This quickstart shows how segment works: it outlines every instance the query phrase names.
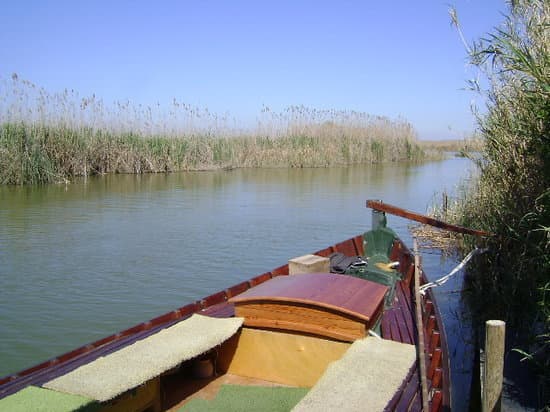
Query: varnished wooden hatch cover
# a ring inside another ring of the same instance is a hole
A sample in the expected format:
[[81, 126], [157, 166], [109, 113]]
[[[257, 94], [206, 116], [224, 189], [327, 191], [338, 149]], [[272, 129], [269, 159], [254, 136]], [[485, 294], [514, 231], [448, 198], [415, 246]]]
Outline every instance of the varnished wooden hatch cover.
[[295, 331], [328, 337], [350, 342], [363, 337], [374, 324], [382, 312], [387, 287], [373, 282], [349, 276], [326, 273], [314, 273], [291, 276], [278, 276], [228, 300], [235, 304], [235, 316], [245, 317], [244, 326]]

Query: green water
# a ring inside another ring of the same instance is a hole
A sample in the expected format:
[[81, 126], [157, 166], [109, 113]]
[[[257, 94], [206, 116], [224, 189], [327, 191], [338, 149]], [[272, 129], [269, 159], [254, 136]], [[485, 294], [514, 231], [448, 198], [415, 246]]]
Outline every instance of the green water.
[[[365, 207], [365, 199], [374, 198], [422, 212], [432, 203], [436, 192], [453, 189], [470, 165], [467, 159], [454, 158], [445, 161], [418, 165], [407, 164], [323, 169], [271, 169], [204, 172], [161, 175], [117, 175], [94, 178], [69, 184], [38, 187], [0, 187], [0, 376], [17, 371], [99, 338], [153, 317], [283, 264], [290, 258], [317, 250], [367, 230], [370, 225], [370, 212]], [[407, 220], [389, 217], [389, 224], [408, 240]]]

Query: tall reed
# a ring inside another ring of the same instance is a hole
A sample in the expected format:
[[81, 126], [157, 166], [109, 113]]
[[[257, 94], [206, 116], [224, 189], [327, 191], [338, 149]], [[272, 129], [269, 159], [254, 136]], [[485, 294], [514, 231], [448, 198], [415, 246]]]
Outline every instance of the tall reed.
[[424, 151], [447, 152], [455, 152], [456, 155], [463, 156], [467, 156], [481, 151], [483, 146], [481, 138], [475, 134], [471, 136], [463, 139], [443, 140], [429, 140], [419, 141], [420, 146]]
[[455, 206], [455, 213], [460, 224], [484, 229], [496, 235], [487, 241], [490, 251], [480, 258], [471, 273], [468, 293], [481, 320], [496, 318], [505, 319], [520, 336], [529, 336], [530, 340], [523, 343], [524, 352], [537, 363], [543, 373], [543, 396], [545, 404], [550, 400], [550, 301], [548, 297], [550, 276], [550, 3], [546, 0], [516, 0], [509, 3], [509, 12], [503, 25], [469, 48], [471, 61], [488, 79], [489, 89], [484, 93], [476, 82], [471, 85], [486, 95], [487, 112], [478, 116], [479, 127], [483, 140], [482, 158], [476, 161], [480, 174], [463, 192]]
[[418, 144], [414, 128], [405, 119], [394, 119], [353, 111], [319, 110], [293, 105], [282, 112], [274, 112], [264, 105], [255, 125], [242, 126], [227, 114], [221, 115], [174, 100], [167, 111], [159, 105], [152, 107], [136, 106], [127, 101], [108, 105], [94, 95], [82, 98], [74, 91], [65, 90], [61, 93], [49, 93], [14, 74], [10, 79], [2, 79], [4, 93], [0, 97], [0, 184], [20, 184], [65, 181], [75, 176], [110, 173], [138, 173], [242, 167], [322, 167], [386, 161], [421, 160], [426, 156]]

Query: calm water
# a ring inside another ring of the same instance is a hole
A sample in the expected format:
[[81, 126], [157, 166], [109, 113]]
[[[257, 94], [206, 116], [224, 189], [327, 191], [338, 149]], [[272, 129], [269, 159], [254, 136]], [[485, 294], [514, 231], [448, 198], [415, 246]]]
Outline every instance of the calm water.
[[[454, 158], [445, 161], [420, 165], [361, 166], [348, 168], [243, 170], [139, 176], [129, 175], [108, 176], [70, 184], [41, 187], [0, 187], [0, 377], [163, 313], [285, 263], [287, 259], [317, 250], [367, 230], [370, 225], [370, 212], [365, 207], [365, 199], [374, 198], [423, 212], [444, 189], [452, 192], [461, 177], [467, 176], [469, 160]], [[455, 359], [454, 375], [462, 375], [461, 363], [469, 363], [469, 355], [463, 353], [463, 341], [470, 337], [460, 321], [459, 280], [439, 293], [450, 339], [450, 350]], [[442, 262], [437, 254], [425, 254], [424, 261], [428, 274], [435, 278], [452, 267], [453, 262]], [[389, 216], [389, 223], [406, 240], [410, 239], [405, 220]], [[468, 379], [458, 379], [455, 394], [467, 389]]]

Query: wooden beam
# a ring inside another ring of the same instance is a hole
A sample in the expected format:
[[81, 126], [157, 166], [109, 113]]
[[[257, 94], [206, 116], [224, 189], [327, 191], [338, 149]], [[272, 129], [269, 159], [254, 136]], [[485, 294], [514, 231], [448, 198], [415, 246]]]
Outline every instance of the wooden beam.
[[434, 226], [444, 230], [477, 236], [490, 237], [494, 235], [484, 231], [467, 228], [447, 223], [425, 215], [420, 214], [385, 203], [379, 200], [367, 200], [366, 205], [368, 208], [413, 220], [423, 224]]

